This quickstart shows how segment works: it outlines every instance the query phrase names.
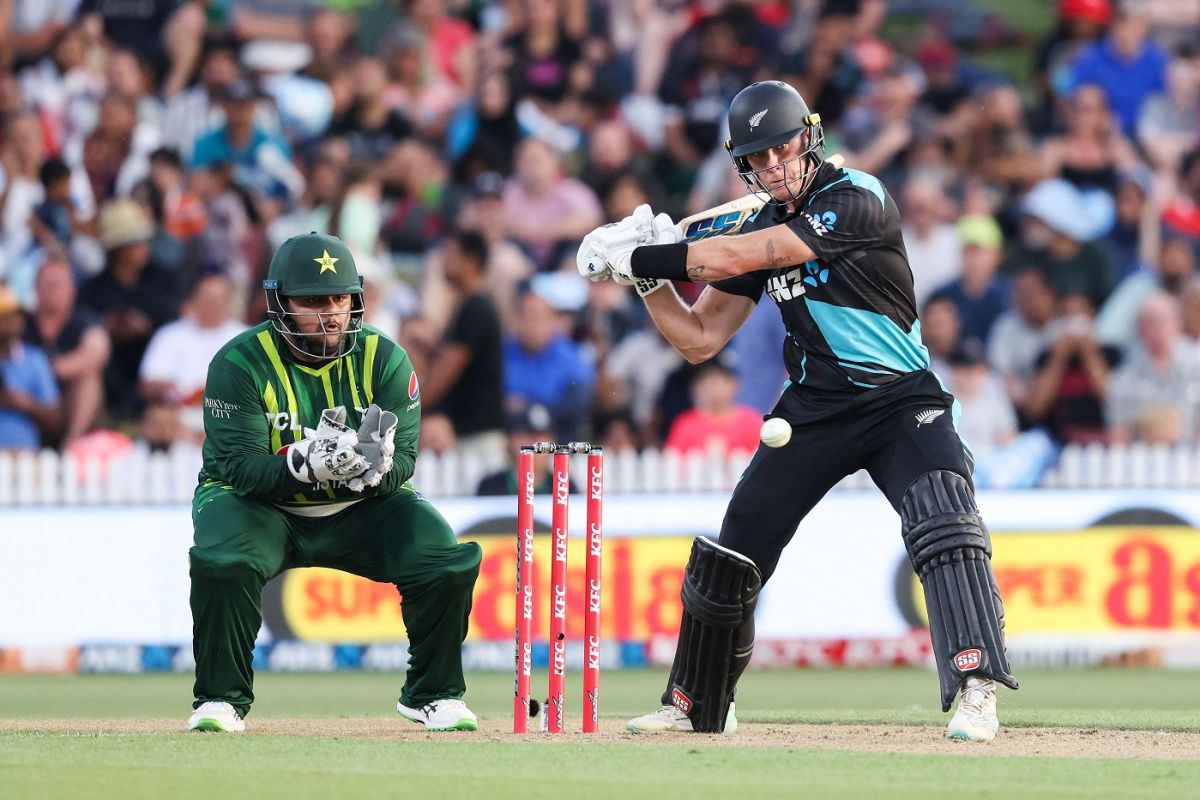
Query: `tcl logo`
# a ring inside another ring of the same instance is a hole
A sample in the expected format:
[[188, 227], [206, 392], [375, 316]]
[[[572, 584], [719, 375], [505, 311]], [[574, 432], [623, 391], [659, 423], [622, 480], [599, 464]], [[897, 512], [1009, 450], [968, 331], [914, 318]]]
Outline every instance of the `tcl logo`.
[[689, 713], [692, 706], [692, 701], [681, 690], [676, 688], [672, 692], [671, 700], [673, 705], [685, 714]]
[[973, 648], [959, 652], [953, 659], [955, 667], [962, 672], [966, 672], [974, 670], [980, 667], [982, 659], [982, 655], [979, 649]]

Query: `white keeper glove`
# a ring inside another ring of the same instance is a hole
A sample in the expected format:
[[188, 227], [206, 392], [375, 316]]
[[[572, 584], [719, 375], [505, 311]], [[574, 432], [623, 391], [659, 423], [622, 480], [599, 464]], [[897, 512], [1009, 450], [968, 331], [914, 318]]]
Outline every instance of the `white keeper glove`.
[[653, 213], [648, 204], [637, 206], [633, 214], [616, 223], [610, 223], [595, 229], [584, 238], [577, 253], [577, 267], [580, 274], [595, 283], [612, 275], [611, 266], [615, 255], [624, 252], [631, 253], [634, 247], [648, 242], [653, 235]]
[[383, 410], [376, 404], [372, 404], [367, 409], [363, 416], [361, 425], [357, 433], [358, 442], [354, 450], [368, 462], [368, 468], [361, 476], [353, 478], [348, 485], [351, 490], [360, 492], [367, 488], [378, 487], [383, 477], [393, 468], [394, 438], [398, 423], [397, 414]]
[[346, 411], [344, 405], [323, 410], [317, 429], [304, 428], [305, 438], [289, 446], [286, 453], [288, 469], [298, 481], [315, 484], [331, 481], [348, 481], [366, 472], [369, 466], [365, 458], [355, 450], [359, 436], [345, 425]]

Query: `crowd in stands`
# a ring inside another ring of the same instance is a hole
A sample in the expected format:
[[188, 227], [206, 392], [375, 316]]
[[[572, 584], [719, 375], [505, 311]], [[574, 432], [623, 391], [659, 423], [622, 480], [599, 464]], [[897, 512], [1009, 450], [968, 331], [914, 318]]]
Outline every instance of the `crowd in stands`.
[[[434, 453], [458, 448], [500, 468], [519, 434], [600, 441], [612, 448], [664, 447], [681, 452], [754, 449], [759, 421], [784, 385], [779, 315], [765, 300], [716, 363], [689, 366], [659, 336], [632, 290], [578, 278], [573, 257], [582, 235], [647, 203], [678, 218], [744, 193], [724, 149], [724, 116], [733, 95], [752, 80], [777, 77], [793, 84], [825, 122], [827, 151], [880, 178], [900, 206], [924, 338], [937, 371], [963, 404], [960, 430], [980, 460], [1025, 446], [1018, 459], [1076, 442], [1196, 444], [1200, 386], [1200, 5], [1162, 0], [1062, 0], [1045, 3], [1049, 32], [1038, 42], [971, 0], [73, 0], [0, 0], [0, 448], [163, 448], [202, 441], [201, 403], [207, 362], [225, 340], [265, 318], [261, 284], [271, 253], [292, 234], [318, 229], [346, 240], [366, 281], [366, 321], [406, 346], [423, 381], [423, 449]], [[999, 47], [1017, 67], [985, 67]], [[677, 287], [692, 300], [701, 286]]]

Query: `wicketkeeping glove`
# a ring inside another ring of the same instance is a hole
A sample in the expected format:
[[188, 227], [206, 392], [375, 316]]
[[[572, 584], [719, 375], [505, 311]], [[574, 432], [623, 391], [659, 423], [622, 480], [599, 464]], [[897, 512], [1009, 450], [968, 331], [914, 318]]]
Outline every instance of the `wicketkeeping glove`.
[[356, 452], [366, 460], [369, 468], [361, 475], [351, 480], [348, 485], [354, 492], [378, 486], [382, 479], [393, 467], [394, 438], [398, 422], [397, 414], [384, 410], [373, 403], [365, 412], [357, 436], [358, 442], [355, 448]]
[[298, 481], [316, 484], [328, 481], [348, 481], [366, 472], [370, 466], [364, 457], [355, 450], [359, 435], [345, 425], [346, 407], [339, 406], [323, 410], [317, 429], [304, 428], [305, 438], [289, 446], [286, 453], [288, 469]]

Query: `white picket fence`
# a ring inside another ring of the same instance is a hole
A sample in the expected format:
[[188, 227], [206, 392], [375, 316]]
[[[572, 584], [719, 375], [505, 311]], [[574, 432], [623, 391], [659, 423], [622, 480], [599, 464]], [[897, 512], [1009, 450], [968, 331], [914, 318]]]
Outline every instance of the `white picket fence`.
[[[190, 502], [201, 461], [196, 448], [178, 448], [168, 453], [133, 452], [105, 463], [96, 459], [83, 462], [51, 452], [0, 452], [0, 507], [31, 506], [144, 505], [185, 504]], [[1192, 447], [1153, 447], [1136, 445], [1067, 447], [1056, 465], [1043, 476], [1041, 487], [1084, 489], [1149, 488], [1167, 489], [1200, 488], [1200, 450]], [[750, 458], [748, 454], [679, 457], [656, 450], [606, 454], [606, 493], [685, 493], [730, 491]], [[415, 481], [423, 493], [431, 497], [472, 496], [486, 469], [456, 452], [420, 455]], [[835, 489], [868, 489], [873, 483], [864, 471], [844, 479]], [[584, 456], [573, 457], [572, 474], [585, 475]]]

